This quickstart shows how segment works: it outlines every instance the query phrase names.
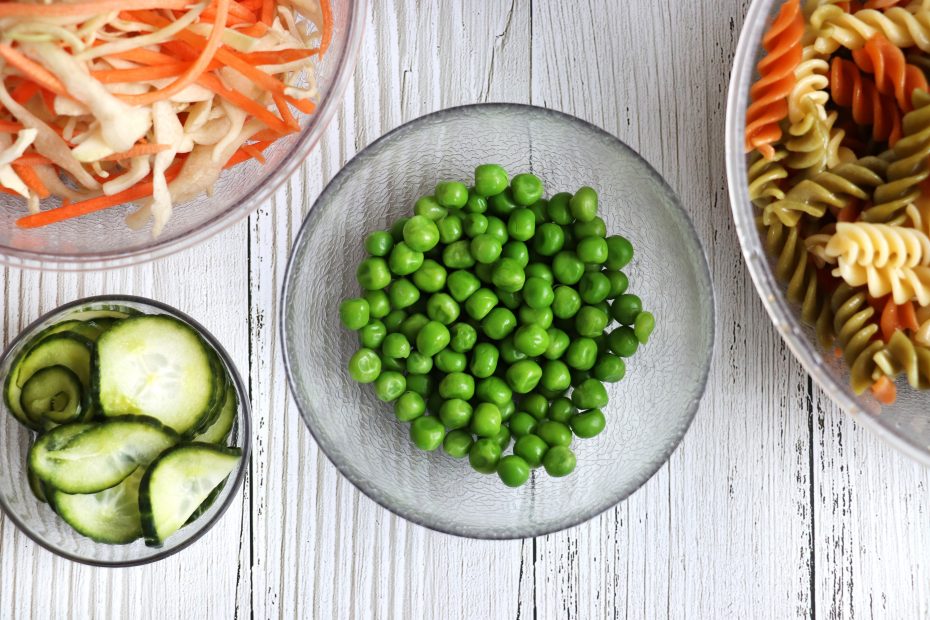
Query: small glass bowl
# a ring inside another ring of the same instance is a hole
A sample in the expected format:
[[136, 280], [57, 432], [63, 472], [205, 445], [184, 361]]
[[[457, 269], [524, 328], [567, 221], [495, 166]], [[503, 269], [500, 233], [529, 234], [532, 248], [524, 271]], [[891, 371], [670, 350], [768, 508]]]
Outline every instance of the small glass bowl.
[[[285, 279], [280, 321], [287, 376], [297, 405], [312, 435], [336, 467], [359, 489], [390, 511], [437, 531], [476, 538], [503, 539], [541, 535], [582, 523], [630, 495], [662, 466], [687, 430], [704, 390], [713, 347], [714, 311], [711, 283], [705, 258], [693, 227], [672, 191], [651, 166], [615, 137], [583, 121], [558, 112], [525, 105], [491, 104], [455, 108], [422, 117], [397, 129], [369, 146], [338, 173], [311, 209], [295, 243]], [[484, 476], [442, 452], [422, 453], [409, 441], [407, 426], [396, 421], [391, 406], [378, 401], [371, 386], [354, 383], [345, 368], [358, 345], [356, 335], [340, 326], [338, 308], [342, 299], [360, 295], [354, 272], [364, 256], [363, 239], [371, 231], [384, 228], [411, 211], [417, 197], [432, 193], [437, 180], [470, 180], [478, 163], [498, 162], [512, 174], [529, 171], [542, 178], [550, 194], [587, 185], [597, 188], [608, 231], [628, 236], [637, 252], [629, 268], [630, 290], [640, 295], [659, 323], [651, 341], [629, 361], [626, 379], [610, 386], [607, 429], [597, 438], [573, 442], [578, 462], [575, 473], [559, 480], [538, 472], [521, 489], [506, 488], [496, 475]]]
[[126, 306], [147, 314], [164, 314], [180, 320], [194, 328], [216, 352], [234, 382], [239, 402], [237, 417], [227, 444], [242, 450], [242, 457], [238, 466], [230, 475], [222, 491], [207, 512], [169, 538], [162, 548], [147, 547], [141, 539], [126, 545], [110, 545], [98, 543], [77, 533], [46, 504], [35, 498], [27, 480], [27, 453], [36, 434], [18, 422], [0, 397], [0, 508], [17, 527], [39, 545], [58, 555], [83, 564], [108, 567], [130, 567], [157, 561], [173, 555], [197, 541], [219, 521], [239, 492], [248, 466], [251, 443], [251, 421], [248, 392], [229, 355], [219, 342], [198, 322], [176, 309], [156, 301], [135, 296], [105, 295], [76, 300], [47, 313], [28, 326], [8, 347], [0, 360], [0, 378], [5, 379], [17, 354], [37, 333], [76, 312], [108, 305]]
[[189, 202], [176, 205], [170, 220], [159, 237], [153, 238], [150, 225], [134, 231], [126, 225], [124, 217], [136, 207], [122, 206], [37, 229], [21, 229], [15, 222], [26, 213], [23, 199], [0, 193], [0, 262], [15, 267], [62, 271], [86, 271], [122, 267], [163, 257], [181, 251], [201, 242], [240, 221], [269, 199], [285, 180], [298, 169], [318, 142], [338, 109], [344, 92], [352, 76], [363, 36], [368, 0], [341, 0], [332, 3], [334, 30], [330, 47], [317, 68], [318, 106], [313, 115], [295, 114], [302, 127], [300, 132], [281, 138], [265, 151], [266, 164], [251, 160], [224, 172], [216, 183], [211, 196], [203, 195]]
[[749, 9], [737, 48], [729, 89], [726, 126], [726, 153], [729, 190], [733, 215], [742, 250], [748, 269], [762, 301], [779, 333], [805, 369], [836, 404], [850, 414], [858, 414], [856, 420], [901, 452], [926, 465], [930, 465], [930, 418], [927, 393], [910, 389], [902, 379], [899, 385], [897, 402], [892, 406], [880, 405], [868, 392], [859, 397], [850, 388], [848, 368], [843, 361], [821, 347], [812, 329], [802, 323], [798, 308], [787, 300], [784, 287], [774, 275], [772, 259], [768, 256], [756, 225], [756, 210], [749, 198], [747, 168], [748, 160], [745, 151], [745, 122], [749, 90], [756, 76], [755, 66], [761, 56], [761, 37], [782, 4], [783, 0], [755, 0]]

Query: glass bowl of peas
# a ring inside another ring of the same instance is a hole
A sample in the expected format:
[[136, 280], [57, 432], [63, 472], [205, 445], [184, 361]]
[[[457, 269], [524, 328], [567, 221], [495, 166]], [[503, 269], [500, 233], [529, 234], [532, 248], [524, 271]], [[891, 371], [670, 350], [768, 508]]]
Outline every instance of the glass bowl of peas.
[[281, 317], [284, 358], [291, 390], [305, 423], [328, 458], [360, 490], [392, 512], [437, 531], [476, 538], [503, 539], [542, 535], [581, 523], [628, 497], [661, 467], [686, 433], [704, 390], [713, 349], [714, 311], [712, 287], [704, 254], [689, 219], [667, 184], [643, 159], [616, 138], [581, 120], [550, 110], [514, 104], [485, 104], [449, 109], [414, 120], [374, 142], [339, 172], [311, 209], [296, 240], [285, 278]]

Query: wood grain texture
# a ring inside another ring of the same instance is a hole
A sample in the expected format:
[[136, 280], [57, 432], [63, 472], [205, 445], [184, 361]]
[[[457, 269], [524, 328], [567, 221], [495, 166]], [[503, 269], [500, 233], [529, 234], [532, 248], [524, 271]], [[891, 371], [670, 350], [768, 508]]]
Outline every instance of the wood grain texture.
[[[4, 270], [2, 338], [7, 342], [40, 313], [82, 295], [134, 292], [176, 305], [202, 321], [226, 344], [250, 386], [254, 417], [253, 458], [243, 497], [208, 537], [186, 553], [151, 566], [119, 571], [80, 567], [44, 552], [0, 518], [0, 617], [415, 618], [889, 617], [930, 616], [930, 482], [927, 471], [896, 454], [835, 408], [811, 382], [771, 327], [742, 262], [726, 195], [723, 149], [725, 98], [732, 56], [748, 0], [705, 0], [701, 2], [588, 0], [570, 3], [547, 0], [372, 0], [361, 58], [340, 112], [315, 152], [273, 199], [245, 223], [192, 251], [146, 266], [83, 277]], [[718, 311], [716, 353], [706, 396], [689, 434], [664, 468], [629, 500], [578, 528], [533, 540], [480, 542], [445, 536], [405, 522], [374, 504], [340, 476], [314, 443], [286, 390], [277, 319], [286, 258], [301, 221], [329, 179], [359, 150], [398, 125], [431, 111], [477, 101], [515, 101], [560, 109], [601, 126], [640, 151], [679, 194], [705, 246], [715, 282]]]

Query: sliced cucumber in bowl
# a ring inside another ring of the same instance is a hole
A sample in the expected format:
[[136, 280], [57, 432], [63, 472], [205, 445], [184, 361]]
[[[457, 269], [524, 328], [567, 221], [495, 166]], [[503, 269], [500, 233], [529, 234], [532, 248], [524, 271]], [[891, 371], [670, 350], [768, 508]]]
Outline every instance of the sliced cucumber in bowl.
[[47, 421], [58, 425], [78, 420], [85, 414], [89, 404], [88, 400], [89, 391], [82, 384], [80, 379], [70, 368], [60, 365], [54, 365], [37, 370], [23, 385], [20, 397], [20, 406], [30, 420]]
[[83, 535], [97, 542], [108, 544], [129, 544], [142, 536], [141, 520], [139, 509], [139, 490], [144, 468], [140, 467], [115, 486], [93, 494], [68, 494], [56, 489], [52, 490], [48, 498], [49, 502], [55, 510], [70, 526]]

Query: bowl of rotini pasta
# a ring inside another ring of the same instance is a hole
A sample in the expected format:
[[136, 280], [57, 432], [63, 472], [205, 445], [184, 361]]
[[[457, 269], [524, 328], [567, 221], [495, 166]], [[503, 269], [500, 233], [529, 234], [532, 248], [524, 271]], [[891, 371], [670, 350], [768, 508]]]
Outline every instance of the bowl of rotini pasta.
[[838, 404], [899, 449], [930, 465], [930, 364], [930, 46], [930, 1], [870, 0], [843, 2], [832, 0], [756, 0], [750, 9], [736, 55], [728, 101], [727, 158], [732, 209], [747, 265], [765, 306], [785, 341], [810, 374]]

